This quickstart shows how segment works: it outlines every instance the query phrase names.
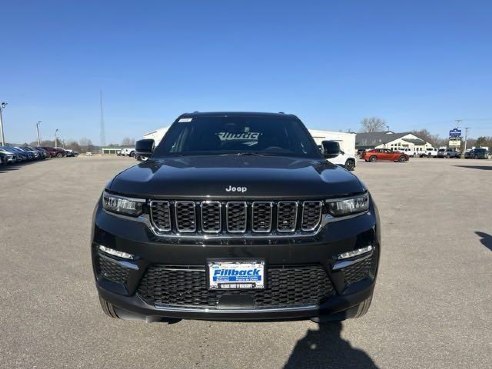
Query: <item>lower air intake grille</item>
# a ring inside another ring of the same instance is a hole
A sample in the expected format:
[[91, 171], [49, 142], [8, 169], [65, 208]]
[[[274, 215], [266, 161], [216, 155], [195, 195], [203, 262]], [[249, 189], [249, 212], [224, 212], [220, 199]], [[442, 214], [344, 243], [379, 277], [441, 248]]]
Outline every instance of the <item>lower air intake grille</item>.
[[96, 262], [96, 271], [98, 275], [110, 281], [123, 284], [126, 283], [128, 276], [129, 269], [122, 267], [118, 264], [112, 261], [108, 258], [104, 257], [98, 255]]
[[270, 267], [267, 271], [266, 288], [262, 290], [208, 290], [205, 269], [195, 267], [176, 267], [164, 265], [153, 265], [148, 268], [138, 288], [138, 295], [146, 302], [151, 305], [159, 305], [204, 308], [216, 308], [222, 295], [235, 295], [239, 294], [251, 296], [254, 303], [254, 308], [263, 308], [308, 305], [317, 305], [324, 299], [334, 294], [334, 289], [324, 269], [319, 265]]
[[346, 285], [350, 285], [350, 284], [358, 282], [366, 278], [374, 278], [375, 268], [375, 259], [376, 257], [374, 253], [372, 256], [354, 264], [343, 269], [345, 281]]

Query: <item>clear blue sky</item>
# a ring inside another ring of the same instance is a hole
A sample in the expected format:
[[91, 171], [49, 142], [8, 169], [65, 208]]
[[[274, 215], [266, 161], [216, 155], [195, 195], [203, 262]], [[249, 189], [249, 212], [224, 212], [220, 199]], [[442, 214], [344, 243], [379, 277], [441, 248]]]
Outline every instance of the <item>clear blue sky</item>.
[[0, 0], [0, 100], [10, 103], [4, 112], [5, 133], [8, 142], [27, 142], [35, 140], [35, 123], [42, 119], [41, 132], [43, 138], [52, 138], [57, 127], [65, 140], [86, 137], [99, 144], [99, 89], [103, 90], [105, 107], [106, 141], [118, 143], [126, 136], [140, 138], [144, 132], [167, 125], [182, 112], [226, 110], [282, 111], [295, 113], [311, 128], [338, 130], [359, 130], [361, 118], [376, 115], [387, 120], [392, 131], [426, 128], [444, 137], [454, 125], [453, 119], [482, 119], [462, 122], [471, 128], [470, 136], [492, 135], [492, 2], [467, 0], [419, 1], [376, 0], [268, 1], [262, 0], [86, 1], [50, 0], [12, 1]]

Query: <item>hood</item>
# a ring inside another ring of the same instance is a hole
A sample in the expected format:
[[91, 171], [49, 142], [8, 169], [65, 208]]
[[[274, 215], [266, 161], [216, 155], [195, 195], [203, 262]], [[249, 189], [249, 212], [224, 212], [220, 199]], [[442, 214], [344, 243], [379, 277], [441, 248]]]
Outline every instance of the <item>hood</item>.
[[118, 174], [107, 188], [114, 192], [130, 196], [152, 198], [192, 198], [196, 199], [211, 198], [228, 199], [232, 198], [297, 199], [334, 197], [364, 192], [365, 188], [357, 178], [349, 172], [324, 160], [268, 156], [187, 156], [145, 161]]

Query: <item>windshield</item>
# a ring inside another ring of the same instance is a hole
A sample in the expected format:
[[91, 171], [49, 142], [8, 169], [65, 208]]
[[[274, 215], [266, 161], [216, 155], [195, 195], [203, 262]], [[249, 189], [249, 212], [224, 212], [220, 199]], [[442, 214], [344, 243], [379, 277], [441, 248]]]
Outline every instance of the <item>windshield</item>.
[[314, 141], [305, 127], [297, 118], [289, 116], [284, 117], [274, 116], [249, 116], [198, 116], [178, 119], [171, 127], [155, 151], [153, 157], [159, 157], [189, 155], [239, 155], [244, 154], [278, 156], [309, 157], [318, 159], [322, 157]]

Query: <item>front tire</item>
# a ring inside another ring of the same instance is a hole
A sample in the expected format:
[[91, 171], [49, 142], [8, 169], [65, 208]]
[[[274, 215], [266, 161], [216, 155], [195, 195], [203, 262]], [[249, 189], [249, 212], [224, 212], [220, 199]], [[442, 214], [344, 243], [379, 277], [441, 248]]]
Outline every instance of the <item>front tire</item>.
[[57, 153], [56, 156], [57, 158], [61, 158], [63, 156], [62, 153]]
[[348, 159], [345, 164], [345, 169], [347, 169], [349, 171], [353, 171], [355, 168], [355, 160], [352, 159]]
[[131, 157], [135, 157], [135, 152], [133, 151], [131, 152], [130, 152], [129, 156]]
[[398, 162], [406, 162], [407, 160], [404, 156], [400, 156], [398, 159]]
[[101, 307], [104, 313], [108, 316], [115, 319], [120, 319], [118, 315], [117, 315], [113, 305], [105, 300], [101, 297], [99, 295], [99, 299], [101, 306]]
[[377, 161], [377, 157], [375, 156], [371, 156], [369, 159], [370, 162], [376, 162]]
[[349, 319], [360, 318], [364, 316], [368, 311], [371, 305], [373, 295], [372, 295], [366, 299], [359, 304], [348, 309], [344, 311], [339, 312], [332, 315], [322, 316], [316, 317], [311, 319], [312, 321], [317, 323], [321, 325], [328, 324], [332, 324], [335, 322], [340, 322]]

